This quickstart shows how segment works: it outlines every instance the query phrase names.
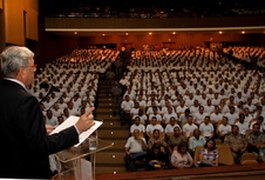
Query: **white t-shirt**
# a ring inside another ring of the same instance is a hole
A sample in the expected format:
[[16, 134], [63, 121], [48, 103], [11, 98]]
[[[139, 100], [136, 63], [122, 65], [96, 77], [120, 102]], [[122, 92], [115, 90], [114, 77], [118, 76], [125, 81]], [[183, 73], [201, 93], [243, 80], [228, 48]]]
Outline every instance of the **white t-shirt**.
[[194, 124], [194, 123], [190, 125], [189, 123], [185, 123], [187, 124], [183, 125], [183, 129], [182, 127], [183, 133], [185, 136], [186, 137], [188, 138], [193, 132], [194, 130], [198, 128], [197, 125]]
[[164, 130], [161, 124], [151, 125], [153, 124], [148, 124], [146, 127], [146, 132], [149, 133], [153, 133], [154, 130], [157, 129], [161, 132], [164, 132]]
[[137, 129], [141, 132], [144, 133], [145, 131], [145, 126], [143, 124], [135, 125], [137, 124], [132, 124], [130, 128], [130, 133], [133, 133], [135, 129]]
[[[130, 137], [129, 137], [125, 145], [125, 148], [128, 148], [130, 153], [135, 153], [142, 152], [144, 151], [141, 141], [134, 138], [136, 137], [132, 136]], [[146, 140], [143, 138], [142, 138], [145, 144], [146, 144]]]
[[211, 137], [213, 132], [214, 132], [214, 128], [212, 124], [210, 123], [206, 125], [204, 122], [201, 124], [200, 123], [200, 128], [199, 128], [201, 132], [204, 137]]

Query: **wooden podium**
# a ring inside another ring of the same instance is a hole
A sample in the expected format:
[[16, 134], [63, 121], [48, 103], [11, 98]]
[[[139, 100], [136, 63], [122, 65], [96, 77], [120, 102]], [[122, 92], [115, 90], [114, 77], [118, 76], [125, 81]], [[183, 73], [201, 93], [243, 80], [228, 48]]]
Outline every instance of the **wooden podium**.
[[65, 180], [73, 179], [80, 180], [95, 180], [95, 177], [96, 153], [107, 149], [113, 146], [112, 142], [106, 141], [96, 138], [96, 149], [92, 151], [89, 147], [89, 138], [83, 142], [80, 146], [76, 147], [72, 147], [70, 148], [57, 153], [55, 156], [58, 163], [58, 174], [54, 176], [53, 180], [54, 179]]

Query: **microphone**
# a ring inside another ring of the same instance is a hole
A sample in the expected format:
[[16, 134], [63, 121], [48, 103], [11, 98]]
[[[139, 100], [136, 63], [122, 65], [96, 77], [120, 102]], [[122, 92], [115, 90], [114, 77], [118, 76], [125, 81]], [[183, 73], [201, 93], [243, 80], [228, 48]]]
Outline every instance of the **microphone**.
[[60, 92], [60, 89], [59, 88], [49, 84], [50, 83], [48, 83], [44, 81], [40, 83], [39, 87], [44, 89], [48, 90], [48, 92], [40, 101], [41, 104], [51, 93], [55, 91], [56, 92]]

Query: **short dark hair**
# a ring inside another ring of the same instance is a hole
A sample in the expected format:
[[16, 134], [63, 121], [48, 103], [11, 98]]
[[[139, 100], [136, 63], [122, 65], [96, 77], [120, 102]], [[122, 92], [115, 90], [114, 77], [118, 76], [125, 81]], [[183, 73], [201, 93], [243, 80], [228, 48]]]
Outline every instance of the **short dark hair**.
[[217, 149], [216, 148], [216, 144], [215, 140], [211, 138], [212, 139], [208, 139], [205, 144], [204, 147], [207, 148], [207, 144], [210, 140], [211, 141], [213, 142], [213, 146], [211, 150]]

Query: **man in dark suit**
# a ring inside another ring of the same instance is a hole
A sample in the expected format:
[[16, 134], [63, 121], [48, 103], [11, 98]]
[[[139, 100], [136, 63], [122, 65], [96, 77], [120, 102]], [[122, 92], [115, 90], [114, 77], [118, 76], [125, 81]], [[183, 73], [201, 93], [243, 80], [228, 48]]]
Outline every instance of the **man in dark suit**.
[[93, 120], [92, 109], [82, 115], [75, 125], [57, 134], [48, 135], [43, 118], [42, 112], [40, 108], [39, 103], [36, 98], [27, 92], [27, 87], [32, 83], [36, 69], [34, 62], [34, 53], [25, 47], [12, 46], [2, 51], [0, 58], [0, 72], [3, 76], [0, 81], [0, 139], [1, 145], [0, 152], [1, 156], [0, 171], [0, 178], [33, 178], [37, 179], [50, 178], [51, 176], [48, 157], [49, 155], [70, 147], [79, 142], [79, 134], [88, 129], [94, 124]]

